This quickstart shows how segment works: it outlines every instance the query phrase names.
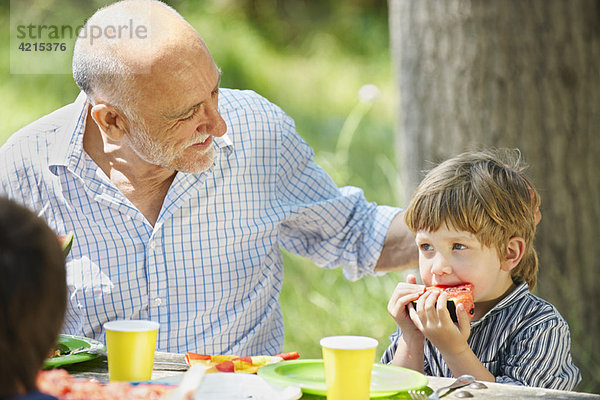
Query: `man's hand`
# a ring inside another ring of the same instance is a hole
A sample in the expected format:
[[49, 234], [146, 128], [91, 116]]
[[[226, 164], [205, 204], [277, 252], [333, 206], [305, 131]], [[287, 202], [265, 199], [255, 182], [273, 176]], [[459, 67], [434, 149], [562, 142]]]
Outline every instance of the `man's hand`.
[[415, 237], [413, 233], [407, 226], [404, 221], [404, 212], [400, 212], [395, 216], [390, 225], [385, 239], [381, 253], [375, 268], [376, 271], [404, 270], [417, 267], [418, 265], [418, 249], [415, 242]]

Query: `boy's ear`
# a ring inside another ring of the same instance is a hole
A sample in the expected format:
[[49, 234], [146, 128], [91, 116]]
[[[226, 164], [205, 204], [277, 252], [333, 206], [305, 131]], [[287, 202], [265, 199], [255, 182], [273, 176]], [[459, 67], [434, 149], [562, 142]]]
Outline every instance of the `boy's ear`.
[[512, 237], [509, 241], [507, 246], [507, 250], [504, 258], [501, 262], [501, 269], [506, 271], [510, 271], [518, 265], [524, 254], [525, 248], [525, 240], [520, 237]]
[[109, 104], [101, 103], [93, 106], [91, 110], [91, 115], [101, 131], [110, 138], [116, 141], [121, 140], [125, 133], [128, 125], [122, 114]]

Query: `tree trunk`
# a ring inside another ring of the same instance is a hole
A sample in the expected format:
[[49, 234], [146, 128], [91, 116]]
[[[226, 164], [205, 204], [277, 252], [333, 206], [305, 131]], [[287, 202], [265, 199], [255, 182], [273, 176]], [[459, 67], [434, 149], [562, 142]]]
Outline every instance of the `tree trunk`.
[[391, 43], [399, 93], [397, 137], [401, 179], [408, 198], [432, 162], [438, 162], [466, 150], [494, 147], [519, 148], [530, 167], [529, 172], [542, 197], [542, 219], [535, 242], [540, 260], [538, 294], [556, 305], [571, 327], [573, 356], [585, 379], [577, 389], [600, 392], [600, 312], [597, 305], [600, 267], [600, 113], [600, 2], [596, 0], [389, 0]]

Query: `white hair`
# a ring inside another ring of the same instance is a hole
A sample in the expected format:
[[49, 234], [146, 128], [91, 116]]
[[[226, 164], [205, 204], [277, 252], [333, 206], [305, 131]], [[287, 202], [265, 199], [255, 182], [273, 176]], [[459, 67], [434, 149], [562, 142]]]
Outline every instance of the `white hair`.
[[183, 19], [179, 13], [171, 7], [157, 0], [124, 0], [112, 4], [98, 10], [91, 16], [81, 30], [75, 44], [72, 65], [73, 75], [75, 82], [80, 89], [85, 92], [93, 104], [98, 96], [121, 110], [128, 118], [137, 119], [128, 109], [135, 98], [135, 93], [132, 86], [132, 81], [135, 75], [140, 72], [137, 65], [128, 60], [127, 50], [123, 40], [110, 40], [102, 36], [93, 38], [90, 32], [95, 27], [105, 28], [109, 25], [126, 19], [130, 21], [135, 18], [137, 23], [149, 27], [153, 24], [145, 13], [150, 15], [150, 6], [157, 6], [169, 11]]

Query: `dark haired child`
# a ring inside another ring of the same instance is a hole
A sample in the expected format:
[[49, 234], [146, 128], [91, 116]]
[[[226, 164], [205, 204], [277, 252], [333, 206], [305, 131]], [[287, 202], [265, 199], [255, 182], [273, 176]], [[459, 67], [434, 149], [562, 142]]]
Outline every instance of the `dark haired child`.
[[43, 220], [27, 209], [6, 198], [0, 198], [0, 399], [29, 400], [47, 400], [56, 398], [39, 392], [36, 387], [36, 377], [43, 363], [55, 344], [63, 322], [67, 298], [65, 259], [56, 235]]

